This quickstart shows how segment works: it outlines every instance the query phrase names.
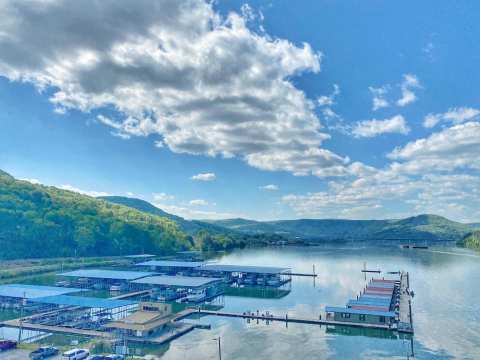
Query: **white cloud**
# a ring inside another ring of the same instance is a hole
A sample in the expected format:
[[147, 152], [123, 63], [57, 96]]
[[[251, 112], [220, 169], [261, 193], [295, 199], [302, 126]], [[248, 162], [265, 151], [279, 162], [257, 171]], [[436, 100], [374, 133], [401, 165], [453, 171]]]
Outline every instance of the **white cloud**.
[[372, 110], [375, 111], [379, 109], [388, 107], [390, 105], [388, 101], [385, 98], [385, 96], [388, 92], [390, 88], [388, 85], [384, 85], [386, 86], [378, 87], [379, 88], [373, 87], [369, 87], [369, 89], [372, 95]]
[[421, 173], [434, 170], [449, 171], [461, 168], [480, 169], [480, 122], [469, 122], [448, 128], [424, 138], [411, 142], [404, 146], [395, 149], [387, 156], [391, 159], [403, 162], [391, 165], [399, 171], [410, 173]]
[[421, 87], [420, 83], [418, 79], [415, 75], [411, 74], [405, 74], [403, 77], [403, 81], [400, 86], [401, 87], [402, 97], [397, 101], [397, 105], [402, 107], [414, 102], [417, 100], [417, 96], [413, 90]]
[[42, 183], [37, 179], [33, 178], [23, 178], [18, 180], [25, 181], [26, 181], [32, 184], [37, 185]]
[[387, 157], [394, 161], [381, 170], [361, 164], [348, 166], [350, 176], [330, 181], [326, 190], [302, 194], [288, 194], [282, 198], [282, 202], [294, 211], [298, 217], [366, 218], [380, 218], [403, 217], [424, 213], [435, 213], [458, 221], [475, 222], [480, 218], [480, 210], [477, 205], [480, 201], [480, 122], [469, 122], [444, 129], [425, 138], [416, 140], [394, 150]]
[[432, 113], [428, 114], [424, 119], [423, 126], [426, 128], [431, 128], [435, 126], [441, 122], [449, 122], [454, 124], [458, 124], [475, 119], [480, 115], [480, 110], [475, 108], [467, 107], [459, 107], [455, 108], [450, 108], [447, 112], [434, 114]]
[[216, 175], [213, 173], [200, 173], [191, 177], [192, 180], [201, 181], [213, 181], [216, 179]]
[[[330, 137], [321, 131], [321, 125], [314, 111], [315, 105], [290, 79], [304, 72], [319, 73], [321, 56], [305, 43], [298, 46], [286, 40], [251, 31], [246, 24], [251, 12], [244, 6], [242, 16], [232, 12], [225, 18], [216, 13], [210, 1], [170, 0], [138, 2], [97, 1], [89, 0], [71, 3], [52, 0], [24, 2], [2, 1], [2, 18], [9, 20], [0, 22], [0, 39], [0, 74], [13, 81], [31, 82], [40, 89], [48, 89], [54, 92], [50, 100], [61, 113], [73, 108], [82, 111], [99, 110], [98, 121], [113, 129], [114, 134], [125, 139], [134, 136], [154, 136], [156, 144], [177, 153], [240, 158], [256, 168], [315, 174], [333, 171], [344, 164], [344, 158], [322, 148], [323, 141]], [[118, 112], [113, 114], [101, 111], [114, 108]]]
[[279, 187], [276, 185], [272, 184], [268, 184], [268, 185], [261, 186], [260, 189], [262, 190], [271, 191], [275, 191], [279, 190]]
[[340, 93], [340, 87], [336, 84], [334, 84], [333, 87], [334, 87], [333, 91], [330, 95], [326, 96], [320, 96], [317, 100], [318, 105], [321, 106], [331, 106], [335, 104], [335, 100], [336, 98]]
[[110, 193], [106, 192], [90, 190], [83, 190], [68, 184], [67, 184], [59, 186], [60, 190], [61, 189], [70, 191], [93, 197], [106, 196], [112, 195]]
[[352, 129], [352, 134], [356, 137], [374, 137], [382, 134], [389, 133], [409, 134], [410, 130], [403, 116], [397, 115], [392, 118], [381, 120], [372, 119], [358, 122]]
[[175, 199], [176, 198], [172, 195], [168, 194], [164, 192], [160, 192], [162, 193], [155, 193], [151, 195], [153, 195], [153, 199], [158, 202], [169, 201], [171, 201]]
[[206, 206], [210, 204], [205, 200], [201, 199], [200, 199], [189, 200], [189, 204], [193, 206]]
[[184, 205], [176, 205], [154, 202], [153, 205], [169, 213], [182, 217], [186, 219], [196, 219], [213, 220], [233, 218], [241, 217], [245, 217], [245, 214], [234, 213], [228, 212], [219, 212], [215, 211], [201, 210]]

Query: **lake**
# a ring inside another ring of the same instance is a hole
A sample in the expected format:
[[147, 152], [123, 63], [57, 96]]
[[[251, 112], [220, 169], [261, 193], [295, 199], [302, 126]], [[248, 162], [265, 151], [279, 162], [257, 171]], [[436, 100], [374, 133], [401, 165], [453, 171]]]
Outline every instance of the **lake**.
[[[285, 266], [291, 267], [293, 272], [311, 273], [313, 263], [318, 274], [314, 284], [313, 278], [293, 277], [290, 294], [278, 299], [247, 298], [231, 296], [224, 297], [224, 311], [244, 312], [249, 310], [262, 312], [269, 311], [273, 314], [317, 318], [326, 305], [343, 305], [364, 287], [365, 279], [362, 271], [365, 261], [368, 268], [389, 271], [404, 270], [410, 273], [412, 290], [416, 293], [413, 302], [413, 320], [415, 331], [413, 339], [413, 348], [416, 359], [480, 359], [480, 349], [480, 256], [468, 250], [447, 247], [431, 248], [427, 250], [408, 250], [395, 247], [379, 248], [284, 247], [280, 248], [250, 249], [238, 250], [217, 259], [220, 263]], [[218, 347], [214, 338], [221, 337], [222, 359], [248, 360], [273, 359], [406, 359], [411, 352], [411, 340], [394, 338], [390, 334], [380, 331], [367, 331], [350, 328], [328, 329], [324, 326], [271, 323], [208, 316], [197, 321], [213, 326], [211, 330], [195, 330], [170, 344], [162, 359], [218, 359]]]

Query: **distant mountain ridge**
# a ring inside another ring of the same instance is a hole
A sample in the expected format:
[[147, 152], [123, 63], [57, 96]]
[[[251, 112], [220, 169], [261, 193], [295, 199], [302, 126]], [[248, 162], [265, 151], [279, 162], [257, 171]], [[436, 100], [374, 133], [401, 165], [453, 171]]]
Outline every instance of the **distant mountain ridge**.
[[424, 214], [397, 220], [359, 220], [325, 219], [310, 219], [267, 221], [263, 222], [243, 219], [233, 219], [210, 221], [211, 223], [248, 233], [272, 232], [289, 237], [293, 237], [313, 241], [354, 240], [366, 241], [371, 240], [403, 240], [456, 241], [467, 235], [472, 229], [469, 225], [452, 221], [440, 216]]

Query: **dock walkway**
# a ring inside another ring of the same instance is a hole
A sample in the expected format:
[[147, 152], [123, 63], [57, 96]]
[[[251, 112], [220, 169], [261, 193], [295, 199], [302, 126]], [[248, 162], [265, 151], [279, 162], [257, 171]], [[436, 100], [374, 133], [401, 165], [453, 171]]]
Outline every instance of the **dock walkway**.
[[70, 334], [87, 336], [107, 338], [112, 338], [111, 333], [104, 332], [100, 331], [79, 329], [75, 328], [59, 326], [54, 326], [38, 324], [33, 324], [24, 322], [20, 323], [19, 319], [15, 319], [2, 322], [1, 325], [5, 327], [20, 328], [24, 330], [30, 330], [46, 332], [51, 333]]
[[399, 331], [413, 333], [413, 324], [411, 310], [411, 295], [409, 287], [409, 274], [402, 272], [400, 277], [399, 302], [399, 323], [398, 325]]
[[376, 324], [360, 323], [353, 323], [340, 322], [332, 320], [320, 319], [310, 319], [285, 316], [286, 317], [272, 316], [266, 316], [261, 314], [257, 315], [252, 313], [237, 313], [217, 311], [203, 310], [197, 310], [192, 312], [192, 314], [195, 313], [206, 315], [239, 318], [255, 320], [276, 321], [284, 322], [289, 323], [295, 323], [317, 325], [337, 325], [357, 327], [366, 328], [376, 329], [391, 330], [396, 330], [396, 327], [390, 327], [387, 325]]

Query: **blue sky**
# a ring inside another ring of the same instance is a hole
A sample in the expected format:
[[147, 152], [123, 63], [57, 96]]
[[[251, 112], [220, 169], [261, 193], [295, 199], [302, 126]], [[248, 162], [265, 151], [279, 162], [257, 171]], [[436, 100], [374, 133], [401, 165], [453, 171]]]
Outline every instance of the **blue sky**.
[[0, 167], [16, 177], [94, 195], [111, 194], [141, 197], [171, 212], [190, 218], [245, 217], [259, 219], [300, 218], [374, 218], [399, 217], [432, 212], [460, 221], [479, 221], [480, 179], [480, 108], [478, 91], [480, 50], [476, 47], [480, 26], [474, 15], [480, 10], [480, 3], [461, 1], [303, 1], [218, 1], [212, 5], [198, 0], [179, 1], [135, 2], [66, 5], [61, 2], [34, 2], [29, 5], [6, 1], [0, 7], [6, 21], [0, 25]]

